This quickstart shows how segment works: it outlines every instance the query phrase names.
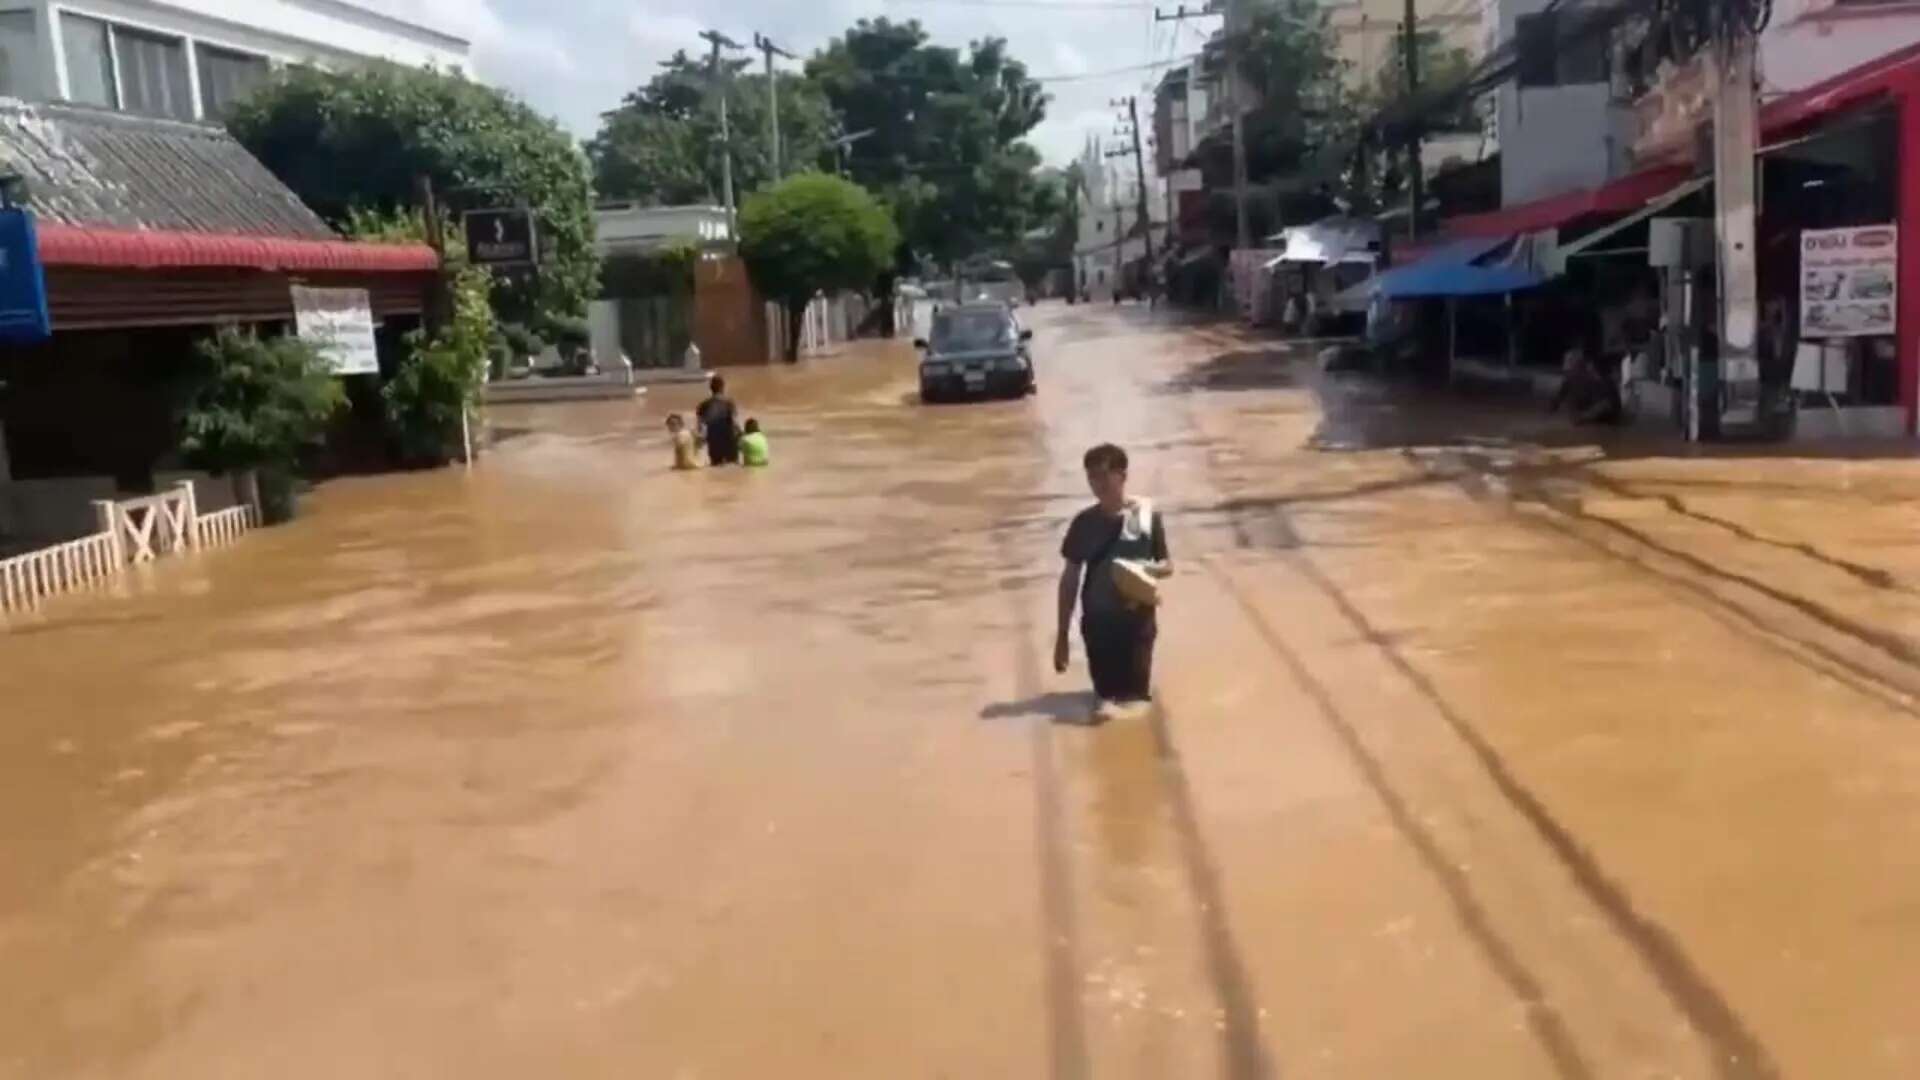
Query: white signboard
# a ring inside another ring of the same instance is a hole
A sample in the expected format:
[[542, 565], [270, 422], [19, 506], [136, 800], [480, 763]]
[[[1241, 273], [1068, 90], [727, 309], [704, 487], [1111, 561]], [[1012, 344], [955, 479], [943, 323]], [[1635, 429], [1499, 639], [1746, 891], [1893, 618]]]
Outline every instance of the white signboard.
[[1891, 225], [1801, 232], [1801, 336], [1807, 338], [1889, 335], [1895, 332], [1897, 289], [1897, 226]]
[[327, 353], [335, 375], [378, 374], [379, 367], [369, 293], [362, 289], [312, 288], [295, 285], [291, 290], [298, 336], [320, 343]]

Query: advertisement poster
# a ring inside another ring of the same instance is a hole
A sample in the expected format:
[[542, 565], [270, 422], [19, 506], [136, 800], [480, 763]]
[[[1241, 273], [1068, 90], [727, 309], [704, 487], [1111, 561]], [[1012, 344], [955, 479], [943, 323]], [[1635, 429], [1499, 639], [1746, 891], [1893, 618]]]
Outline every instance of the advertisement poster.
[[335, 375], [379, 374], [379, 366], [369, 294], [365, 289], [334, 289], [293, 286], [291, 291], [298, 336], [321, 344], [326, 350]]
[[1894, 333], [1897, 290], [1897, 227], [1890, 225], [1803, 231], [1801, 257], [1801, 336], [1807, 338], [1888, 335]]

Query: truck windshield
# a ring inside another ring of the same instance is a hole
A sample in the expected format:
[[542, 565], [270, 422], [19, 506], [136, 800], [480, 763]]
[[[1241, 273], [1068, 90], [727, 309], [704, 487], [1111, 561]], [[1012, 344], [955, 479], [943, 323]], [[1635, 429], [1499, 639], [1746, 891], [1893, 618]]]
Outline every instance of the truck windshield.
[[1009, 344], [1012, 336], [1009, 320], [1005, 315], [993, 312], [957, 312], [935, 316], [930, 343], [935, 352], [959, 352], [989, 349]]

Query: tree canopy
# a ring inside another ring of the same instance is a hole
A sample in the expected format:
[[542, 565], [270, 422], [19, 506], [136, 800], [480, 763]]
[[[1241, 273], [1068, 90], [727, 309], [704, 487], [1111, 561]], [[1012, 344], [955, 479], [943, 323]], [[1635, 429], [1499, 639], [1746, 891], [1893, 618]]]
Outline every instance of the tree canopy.
[[819, 85], [847, 133], [874, 132], [852, 144], [847, 155], [848, 176], [876, 192], [890, 207], [913, 254], [946, 264], [988, 249], [1009, 247], [1045, 216], [1049, 206], [1034, 173], [1041, 159], [1023, 139], [1045, 118], [1046, 96], [1000, 38], [974, 41], [965, 51], [933, 45], [919, 23], [864, 18], [808, 61], [807, 74]]
[[868, 288], [891, 264], [900, 238], [890, 217], [867, 191], [843, 179], [819, 173], [806, 173], [787, 179], [748, 198], [740, 214], [740, 250], [755, 284], [765, 296], [783, 305], [791, 316], [787, 349], [789, 360], [796, 358], [800, 315], [817, 292]]
[[504, 316], [514, 320], [582, 316], [595, 289], [596, 263], [592, 243], [591, 192], [586, 159], [558, 125], [505, 93], [451, 74], [379, 64], [336, 73], [291, 65], [229, 114], [228, 126], [239, 141], [306, 202], [338, 226], [357, 208], [385, 213], [418, 207], [416, 177], [427, 176], [448, 206], [459, 209], [526, 201], [537, 213], [544, 258], [536, 277], [500, 284], [494, 297]]
[[[714, 77], [708, 66], [681, 51], [661, 64], [661, 70], [645, 84], [627, 95], [620, 107], [604, 115], [600, 131], [587, 145], [600, 197], [661, 205], [719, 201], [723, 190], [719, 114]], [[767, 76], [748, 72], [750, 61], [735, 59], [722, 64], [721, 76], [726, 86], [736, 192], [753, 192], [774, 180]], [[828, 142], [832, 122], [827, 101], [813, 82], [794, 73], [776, 73], [782, 162], [787, 173], [830, 165]]]

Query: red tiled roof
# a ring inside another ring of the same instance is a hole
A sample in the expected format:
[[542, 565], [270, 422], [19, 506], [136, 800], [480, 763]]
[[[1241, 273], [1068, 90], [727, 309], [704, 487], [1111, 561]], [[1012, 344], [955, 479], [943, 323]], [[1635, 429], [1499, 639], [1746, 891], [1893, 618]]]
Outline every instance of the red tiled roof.
[[37, 226], [42, 263], [51, 266], [109, 269], [232, 268], [268, 271], [336, 271], [382, 273], [426, 272], [439, 268], [439, 256], [426, 245], [402, 245], [156, 230], [129, 230], [70, 225], [42, 220]]

